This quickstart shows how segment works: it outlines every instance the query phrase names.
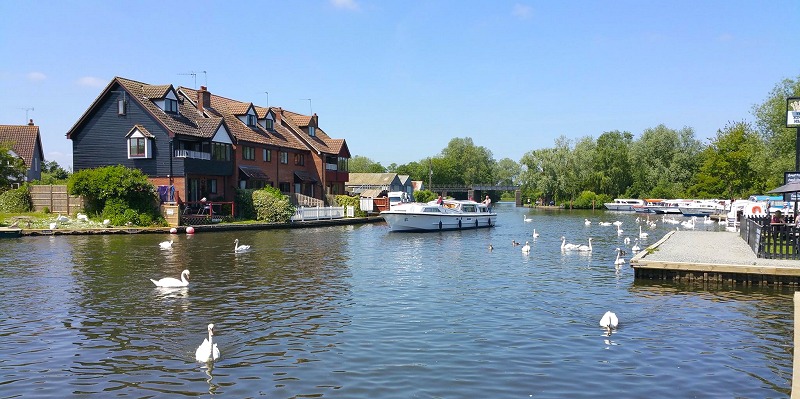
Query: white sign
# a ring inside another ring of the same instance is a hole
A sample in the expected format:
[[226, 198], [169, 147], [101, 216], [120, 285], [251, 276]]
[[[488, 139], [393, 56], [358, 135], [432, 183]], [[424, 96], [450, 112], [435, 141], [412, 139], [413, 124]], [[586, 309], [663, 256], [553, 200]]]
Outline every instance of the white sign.
[[789, 110], [791, 111], [787, 111], [787, 121], [786, 123], [787, 127], [800, 127], [800, 111], [793, 111]]

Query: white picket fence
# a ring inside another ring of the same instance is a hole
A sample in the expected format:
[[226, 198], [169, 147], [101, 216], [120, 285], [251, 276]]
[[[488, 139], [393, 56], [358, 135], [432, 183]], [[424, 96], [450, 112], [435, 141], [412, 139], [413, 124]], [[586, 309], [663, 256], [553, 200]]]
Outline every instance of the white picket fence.
[[354, 217], [354, 207], [348, 206], [345, 213], [345, 207], [298, 207], [291, 219], [293, 221], [307, 221], [312, 220], [333, 219], [344, 218], [345, 216], [350, 217]]

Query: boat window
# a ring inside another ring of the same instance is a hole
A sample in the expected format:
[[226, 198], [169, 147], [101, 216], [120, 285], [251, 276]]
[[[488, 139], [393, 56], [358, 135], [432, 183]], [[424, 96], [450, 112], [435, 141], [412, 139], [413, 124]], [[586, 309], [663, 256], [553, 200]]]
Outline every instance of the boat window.
[[439, 213], [441, 212], [439, 207], [427, 207], [423, 209], [423, 212], [430, 213]]
[[462, 205], [462, 210], [465, 212], [476, 212], [475, 206], [471, 205], [464, 205], [463, 207]]

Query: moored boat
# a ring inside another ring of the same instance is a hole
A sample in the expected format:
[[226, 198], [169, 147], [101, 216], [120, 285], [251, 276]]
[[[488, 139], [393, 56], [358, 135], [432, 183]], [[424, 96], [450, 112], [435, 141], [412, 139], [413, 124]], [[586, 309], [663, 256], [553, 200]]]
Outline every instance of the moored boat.
[[617, 211], [634, 211], [634, 206], [644, 206], [644, 201], [640, 199], [631, 199], [617, 198], [612, 202], [608, 203], [604, 203], [604, 205], [608, 210]]
[[712, 200], [708, 200], [704, 201], [698, 201], [687, 204], [681, 205], [678, 207], [683, 216], [695, 216], [700, 217], [723, 214], [726, 210], [724, 203]]
[[470, 229], [495, 226], [497, 218], [497, 214], [489, 211], [487, 205], [469, 200], [443, 200], [442, 205], [434, 201], [426, 203], [404, 203], [394, 206], [389, 210], [380, 213], [392, 231], [405, 232], [413, 232]]

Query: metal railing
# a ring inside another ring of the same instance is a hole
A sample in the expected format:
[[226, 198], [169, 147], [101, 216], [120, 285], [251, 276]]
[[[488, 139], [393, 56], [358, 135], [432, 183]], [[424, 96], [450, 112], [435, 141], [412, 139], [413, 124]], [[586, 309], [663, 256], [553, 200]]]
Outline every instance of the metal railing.
[[191, 158], [196, 159], [211, 160], [211, 154], [209, 153], [196, 151], [184, 150], [174, 150], [174, 156], [177, 158]]
[[295, 213], [290, 220], [295, 221], [305, 221], [310, 220], [333, 219], [345, 218], [345, 207], [319, 207], [302, 207], [296, 208]]
[[770, 223], [770, 217], [753, 217], [747, 218], [743, 217], [740, 223], [740, 236], [744, 239], [759, 258], [776, 259], [789, 259], [796, 260], [800, 259], [800, 228], [796, 227], [791, 217], [786, 219], [787, 223], [780, 223], [776, 224]]

